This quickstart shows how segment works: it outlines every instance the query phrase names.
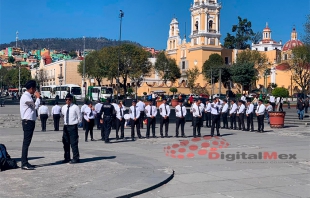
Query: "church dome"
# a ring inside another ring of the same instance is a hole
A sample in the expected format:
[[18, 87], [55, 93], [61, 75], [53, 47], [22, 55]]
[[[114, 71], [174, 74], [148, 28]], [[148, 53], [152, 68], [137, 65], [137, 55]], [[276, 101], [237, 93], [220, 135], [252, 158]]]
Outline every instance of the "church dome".
[[297, 33], [294, 27], [293, 30], [291, 34], [291, 40], [290, 40], [284, 44], [283, 49], [283, 51], [285, 51], [293, 49], [293, 48], [298, 46], [302, 46], [304, 44], [299, 40], [297, 38]]

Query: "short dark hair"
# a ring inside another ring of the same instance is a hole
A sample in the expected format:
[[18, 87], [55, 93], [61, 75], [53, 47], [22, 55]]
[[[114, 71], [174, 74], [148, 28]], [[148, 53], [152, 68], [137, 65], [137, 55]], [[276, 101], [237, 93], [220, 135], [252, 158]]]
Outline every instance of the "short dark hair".
[[34, 80], [29, 80], [25, 85], [25, 86], [27, 90], [31, 88], [36, 88], [36, 81]]
[[46, 104], [44, 100], [42, 103], [42, 105], [45, 105]]
[[58, 101], [57, 102], [56, 100], [55, 105], [58, 105]]
[[259, 99], [259, 102], [263, 102], [263, 100], [261, 99]]

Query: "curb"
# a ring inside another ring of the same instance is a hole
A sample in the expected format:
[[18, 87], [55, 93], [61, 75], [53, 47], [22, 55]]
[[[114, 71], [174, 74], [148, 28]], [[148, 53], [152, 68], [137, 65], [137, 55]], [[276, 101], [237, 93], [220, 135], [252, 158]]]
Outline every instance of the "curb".
[[167, 178], [163, 181], [159, 183], [145, 189], [137, 191], [133, 193], [128, 194], [116, 197], [117, 198], [128, 198], [140, 195], [153, 190], [159, 187], [164, 185], [165, 184], [166, 184], [173, 179], [175, 171], [173, 170], [172, 169], [172, 174]]

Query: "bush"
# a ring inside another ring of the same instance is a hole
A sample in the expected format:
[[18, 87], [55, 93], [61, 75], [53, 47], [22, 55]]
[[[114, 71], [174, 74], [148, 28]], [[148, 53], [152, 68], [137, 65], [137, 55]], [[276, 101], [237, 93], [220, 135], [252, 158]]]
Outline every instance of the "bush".
[[272, 95], [275, 97], [280, 97], [284, 98], [289, 96], [289, 91], [285, 88], [282, 87], [278, 87], [276, 88], [272, 91]]
[[174, 93], [173, 94], [179, 91], [176, 89], [178, 88], [172, 87], [170, 88], [170, 92]]
[[147, 92], [143, 92], [143, 95], [146, 96], [147, 94]]

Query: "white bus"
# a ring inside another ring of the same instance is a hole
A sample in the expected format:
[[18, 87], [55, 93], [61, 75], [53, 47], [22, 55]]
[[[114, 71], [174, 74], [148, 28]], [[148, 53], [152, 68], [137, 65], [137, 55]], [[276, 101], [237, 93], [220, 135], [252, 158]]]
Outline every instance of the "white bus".
[[41, 86], [41, 90], [40, 90], [42, 98], [55, 98], [55, 89], [56, 85], [52, 85], [48, 86]]
[[65, 99], [66, 95], [69, 93], [73, 95], [76, 99], [80, 99], [82, 98], [81, 87], [77, 85], [73, 84], [64, 84], [66, 85], [56, 86], [55, 89], [55, 96], [59, 96], [59, 99]]
[[113, 88], [111, 87], [105, 87], [93, 86], [89, 86], [88, 89], [88, 95], [91, 100], [96, 101], [99, 99], [100, 100], [110, 98], [114, 99], [114, 97]]

